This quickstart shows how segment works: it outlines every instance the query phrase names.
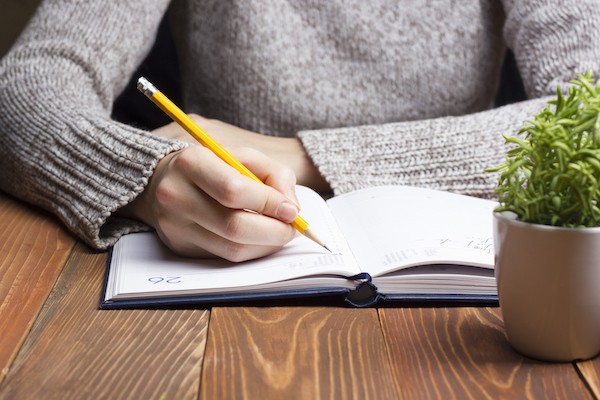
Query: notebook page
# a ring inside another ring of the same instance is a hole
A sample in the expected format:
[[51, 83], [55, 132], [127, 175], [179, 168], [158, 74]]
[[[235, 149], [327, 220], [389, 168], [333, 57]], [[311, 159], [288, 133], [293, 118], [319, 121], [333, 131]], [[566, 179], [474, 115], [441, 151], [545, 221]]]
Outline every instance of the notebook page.
[[299, 236], [277, 253], [261, 259], [236, 264], [218, 259], [195, 259], [179, 257], [162, 244], [154, 233], [139, 233], [127, 235], [121, 238], [113, 248], [113, 259], [107, 287], [107, 300], [113, 297], [142, 297], [153, 296], [157, 293], [196, 294], [230, 292], [236, 289], [269, 284], [294, 278], [323, 274], [335, 274], [343, 276], [350, 276], [360, 272], [353, 259], [345, 241], [323, 200], [317, 193], [299, 186], [297, 192], [302, 208], [301, 214], [309, 221], [311, 227], [335, 254], [330, 253], [304, 236]]
[[327, 200], [331, 210], [347, 240], [359, 265], [374, 277], [399, 268], [424, 264], [455, 264], [472, 265], [494, 268], [492, 231], [494, 202], [486, 200], [426, 189], [398, 186], [389, 186], [364, 189]]

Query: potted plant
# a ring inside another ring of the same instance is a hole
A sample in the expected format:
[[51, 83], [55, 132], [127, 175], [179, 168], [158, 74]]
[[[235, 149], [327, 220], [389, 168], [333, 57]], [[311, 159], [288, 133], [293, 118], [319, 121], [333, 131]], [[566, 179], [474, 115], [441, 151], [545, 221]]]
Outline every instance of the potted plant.
[[567, 361], [590, 358], [600, 353], [600, 85], [593, 78], [592, 72], [588, 73], [571, 82], [567, 98], [559, 88], [555, 99], [551, 100], [545, 108], [524, 125], [516, 137], [505, 136], [506, 142], [511, 145], [503, 165], [487, 170], [500, 173], [497, 191], [499, 205], [494, 214], [495, 269], [500, 305], [508, 340], [516, 350], [533, 358], [556, 361]]

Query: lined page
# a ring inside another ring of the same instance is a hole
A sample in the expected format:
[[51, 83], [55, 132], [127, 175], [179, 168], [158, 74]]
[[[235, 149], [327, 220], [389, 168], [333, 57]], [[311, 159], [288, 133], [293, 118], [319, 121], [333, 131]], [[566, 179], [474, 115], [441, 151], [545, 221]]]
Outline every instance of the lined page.
[[366, 189], [346, 194], [328, 200], [330, 208], [349, 244], [359, 265], [364, 270], [374, 277], [399, 268], [424, 264], [454, 264], [471, 265], [493, 268], [494, 260], [492, 231], [495, 202], [451, 193], [418, 188], [399, 186], [386, 186]]
[[286, 287], [285, 281], [280, 286], [271, 283], [312, 275], [334, 274], [342, 277], [354, 275], [360, 272], [353, 259], [347, 245], [329, 211], [323, 199], [316, 193], [304, 187], [298, 187], [297, 193], [302, 207], [301, 213], [309, 222], [311, 227], [335, 254], [332, 254], [304, 236], [299, 236], [277, 253], [261, 259], [235, 264], [219, 259], [197, 259], [178, 257], [162, 244], [155, 233], [137, 233], [122, 237], [113, 248], [112, 264], [108, 282], [106, 299], [124, 297], [144, 297], [153, 296], [159, 293], [177, 295], [182, 295], [231, 292], [240, 289], [245, 291], [266, 284], [269, 288]]

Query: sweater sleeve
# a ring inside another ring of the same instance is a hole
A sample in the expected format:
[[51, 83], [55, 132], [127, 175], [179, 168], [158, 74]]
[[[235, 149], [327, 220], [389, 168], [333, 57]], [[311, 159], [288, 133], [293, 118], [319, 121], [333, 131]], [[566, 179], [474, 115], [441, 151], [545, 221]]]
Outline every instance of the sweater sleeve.
[[58, 216], [68, 228], [93, 247], [103, 249], [112, 244], [121, 234], [145, 228], [142, 224], [113, 217], [114, 211], [131, 201], [143, 190], [159, 159], [170, 152], [183, 147], [183, 143], [168, 141], [141, 130], [111, 121], [110, 116], [113, 100], [122, 90], [153, 43], [159, 23], [168, 5], [167, 0], [109, 2], [97, 1], [48, 0], [42, 4], [17, 42], [0, 63], [0, 188], [26, 201], [49, 210]]
[[298, 134], [306, 150], [323, 176], [330, 184], [336, 195], [368, 186], [394, 184], [422, 186], [482, 197], [492, 197], [497, 183], [497, 175], [483, 172], [487, 168], [499, 165], [504, 159], [505, 148], [502, 134], [515, 134], [525, 121], [545, 106], [559, 85], [564, 86], [579, 73], [589, 70], [600, 72], [600, 8], [593, 4], [595, 0], [565, 1], [521, 0], [513, 2], [505, 0], [506, 20], [503, 33], [507, 44], [514, 52], [530, 100], [474, 114], [380, 125], [321, 130], [302, 131]]

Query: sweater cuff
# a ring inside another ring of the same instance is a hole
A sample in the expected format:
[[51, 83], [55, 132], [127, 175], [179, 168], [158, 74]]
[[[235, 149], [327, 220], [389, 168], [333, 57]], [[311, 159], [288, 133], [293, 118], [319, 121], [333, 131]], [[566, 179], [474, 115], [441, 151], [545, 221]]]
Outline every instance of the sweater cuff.
[[525, 121], [546, 104], [547, 99], [537, 99], [470, 115], [377, 125], [318, 130], [302, 131], [297, 133], [307, 152], [322, 175], [329, 183], [336, 195], [366, 187], [384, 185], [403, 185], [425, 187], [481, 197], [492, 198], [497, 182], [497, 174], [486, 173], [485, 169], [499, 165], [503, 162], [506, 149], [502, 134], [515, 134]]
[[60, 121], [61, 130], [49, 129], [48, 132], [61, 132], [57, 134], [46, 134], [37, 128], [36, 146], [27, 146], [31, 143], [12, 143], [21, 148], [22, 154], [28, 164], [24, 186], [16, 190], [23, 198], [55, 213], [70, 230], [92, 247], [102, 250], [115, 243], [120, 236], [130, 232], [150, 229], [142, 223], [113, 216], [115, 211], [134, 200], [145, 188], [159, 161], [168, 153], [187, 147], [187, 143], [167, 139], [99, 116], [95, 117], [80, 114], [69, 119]]

